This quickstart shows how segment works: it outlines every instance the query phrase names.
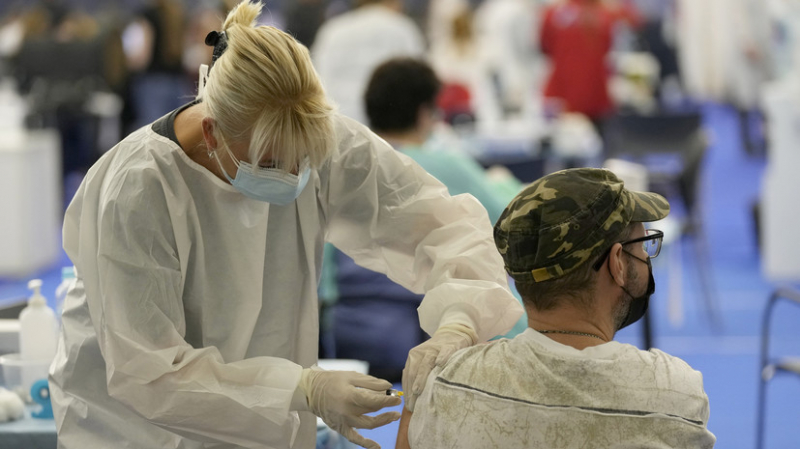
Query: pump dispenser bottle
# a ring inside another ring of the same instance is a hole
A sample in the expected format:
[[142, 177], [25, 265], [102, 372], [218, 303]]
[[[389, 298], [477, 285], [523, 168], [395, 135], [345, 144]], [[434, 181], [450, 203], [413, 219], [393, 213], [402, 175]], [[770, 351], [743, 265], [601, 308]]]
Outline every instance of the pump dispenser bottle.
[[28, 306], [24, 308], [20, 314], [20, 355], [22, 360], [37, 361], [52, 361], [55, 355], [57, 342], [58, 322], [54, 312], [47, 304], [46, 300], [41, 294], [42, 280], [34, 279], [29, 282], [28, 286], [33, 292], [28, 302]]

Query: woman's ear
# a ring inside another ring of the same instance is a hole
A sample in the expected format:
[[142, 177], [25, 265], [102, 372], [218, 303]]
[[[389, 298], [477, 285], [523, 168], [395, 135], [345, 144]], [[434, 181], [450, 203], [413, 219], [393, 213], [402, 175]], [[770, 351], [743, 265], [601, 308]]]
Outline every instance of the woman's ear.
[[207, 148], [209, 152], [216, 150], [217, 146], [217, 140], [214, 134], [214, 127], [215, 125], [214, 120], [208, 117], [202, 118], [202, 127], [203, 137]]
[[608, 260], [609, 270], [612, 277], [618, 286], [623, 286], [625, 282], [624, 276], [625, 274], [625, 268], [622, 255], [623, 256], [622, 245], [616, 242], [611, 249]]

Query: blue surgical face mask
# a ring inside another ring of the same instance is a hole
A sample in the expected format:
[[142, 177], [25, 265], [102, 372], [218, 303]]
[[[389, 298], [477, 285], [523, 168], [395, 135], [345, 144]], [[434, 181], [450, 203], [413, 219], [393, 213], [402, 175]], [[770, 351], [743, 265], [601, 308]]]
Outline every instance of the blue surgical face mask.
[[232, 186], [249, 198], [277, 205], [286, 205], [296, 200], [305, 187], [310, 177], [310, 168], [307, 162], [301, 165], [297, 176], [284, 170], [273, 168], [266, 168], [258, 167], [254, 172], [251, 164], [243, 161], [236, 161], [238, 170], [233, 180], [222, 167], [221, 162], [217, 156], [217, 160], [224, 175], [228, 179]]

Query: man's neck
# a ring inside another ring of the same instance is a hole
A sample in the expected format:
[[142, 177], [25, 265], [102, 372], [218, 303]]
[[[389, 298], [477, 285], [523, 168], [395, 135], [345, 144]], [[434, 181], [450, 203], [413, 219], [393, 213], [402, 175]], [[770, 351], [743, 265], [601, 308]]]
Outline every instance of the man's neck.
[[614, 333], [612, 320], [605, 320], [597, 318], [600, 314], [592, 310], [585, 310], [569, 303], [555, 309], [542, 312], [528, 309], [528, 326], [533, 329], [542, 333], [553, 340], [580, 350], [585, 348], [602, 344], [613, 340]]
[[421, 134], [415, 129], [406, 131], [390, 132], [383, 132], [379, 133], [380, 136], [394, 147], [399, 148], [403, 146], [419, 146], [424, 144], [425, 140]]

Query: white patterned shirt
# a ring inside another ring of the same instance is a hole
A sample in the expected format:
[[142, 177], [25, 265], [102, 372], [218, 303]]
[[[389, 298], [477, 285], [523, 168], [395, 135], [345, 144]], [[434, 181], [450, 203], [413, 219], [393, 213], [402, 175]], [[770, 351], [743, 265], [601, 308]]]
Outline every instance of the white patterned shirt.
[[454, 355], [443, 369], [435, 369], [428, 379], [425, 391], [418, 401], [409, 428], [409, 441], [412, 449], [437, 448], [539, 448], [556, 449], [579, 448], [712, 448], [717, 438], [707, 429], [709, 402], [703, 388], [702, 375], [680, 359], [658, 350], [642, 351], [631, 345], [612, 342], [580, 350], [558, 343], [530, 328], [516, 337], [467, 348]]

